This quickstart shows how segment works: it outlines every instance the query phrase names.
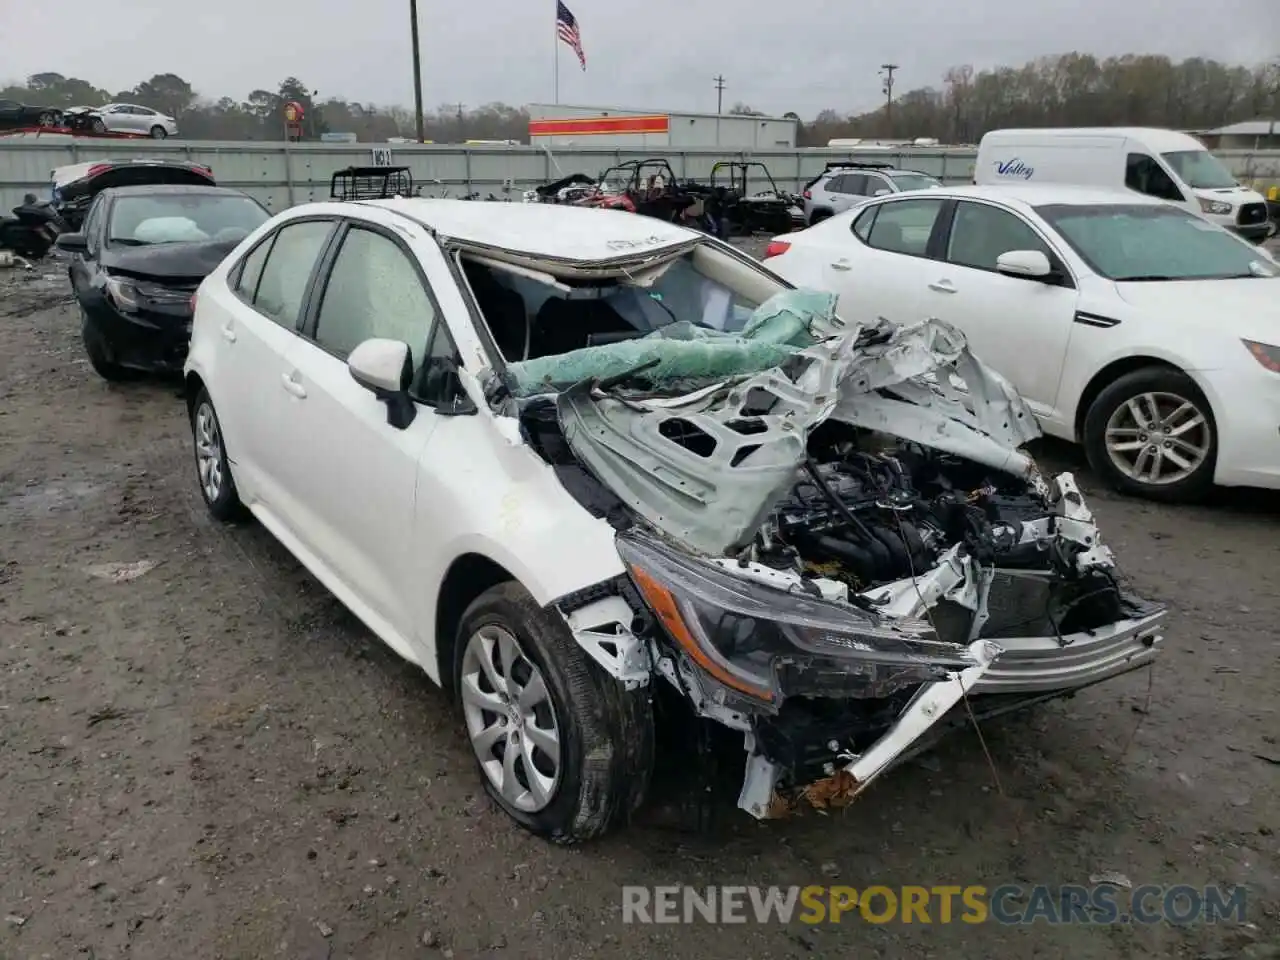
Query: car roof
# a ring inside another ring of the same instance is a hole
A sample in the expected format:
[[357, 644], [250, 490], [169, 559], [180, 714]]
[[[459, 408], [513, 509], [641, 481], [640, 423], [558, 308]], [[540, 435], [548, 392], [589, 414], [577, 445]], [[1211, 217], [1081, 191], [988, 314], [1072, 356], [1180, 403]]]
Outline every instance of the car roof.
[[248, 196], [241, 191], [231, 188], [210, 185], [190, 184], [142, 184], [108, 188], [101, 192], [116, 197], [126, 197], [160, 195], [225, 195]]
[[[983, 199], [1031, 207], [1053, 204], [1082, 205], [1140, 205], [1159, 206], [1165, 202], [1130, 190], [1061, 184], [1001, 184], [974, 186], [945, 186], [927, 191], [930, 196]], [[913, 191], [899, 196], [914, 196], [917, 192]]]
[[[486, 246], [536, 256], [583, 262], [610, 260], [686, 243], [704, 236], [698, 232], [656, 219], [623, 211], [596, 209], [556, 204], [416, 198], [401, 198], [352, 202], [398, 212], [447, 237], [466, 243]], [[335, 204], [340, 211], [348, 208], [348, 204]]]

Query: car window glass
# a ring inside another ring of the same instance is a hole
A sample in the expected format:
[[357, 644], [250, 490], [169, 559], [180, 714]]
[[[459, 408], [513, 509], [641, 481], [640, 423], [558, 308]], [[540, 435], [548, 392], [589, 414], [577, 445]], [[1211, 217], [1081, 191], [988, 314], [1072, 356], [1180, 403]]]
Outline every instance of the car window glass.
[[880, 206], [875, 206], [870, 209], [865, 211], [854, 220], [852, 227], [853, 233], [861, 239], [864, 243], [868, 241], [869, 235], [877, 213], [881, 209]]
[[1132, 153], [1128, 155], [1126, 166], [1126, 186], [1142, 193], [1162, 199], [1179, 202], [1184, 199], [1181, 192], [1166, 171], [1149, 155], [1138, 153]]
[[376, 337], [406, 342], [413, 352], [415, 371], [421, 367], [435, 311], [420, 275], [402, 248], [389, 238], [369, 230], [354, 228], [348, 232], [336, 257], [326, 286], [317, 321], [316, 340], [324, 348], [344, 360], [360, 342]]
[[102, 219], [106, 201], [99, 195], [92, 203], [80, 230], [89, 240], [91, 246], [96, 248], [97, 244], [93, 238], [96, 230]]
[[456, 346], [444, 322], [437, 322], [431, 335], [430, 344], [411, 389], [413, 396], [426, 403], [436, 406], [447, 403], [455, 398], [451, 395], [456, 389], [456, 380], [449, 381], [447, 373], [462, 367]]
[[883, 204], [871, 227], [867, 242], [871, 246], [883, 250], [919, 256], [925, 255], [934, 223], [943, 201], [939, 199], [913, 199]]
[[272, 236], [259, 243], [244, 259], [241, 264], [235, 285], [235, 289], [242, 298], [249, 302], [253, 301], [274, 237]]
[[279, 230], [262, 272], [254, 301], [255, 309], [289, 328], [295, 328], [309, 279], [317, 259], [333, 226], [332, 221], [304, 221], [285, 226]]
[[883, 178], [877, 175], [865, 175], [865, 187], [861, 192], [868, 196], [874, 196], [878, 191], [893, 192], [888, 182]]
[[842, 192], [842, 184], [844, 179], [844, 175], [836, 175], [827, 180], [823, 188], [826, 192], [835, 193]]
[[1016, 250], [1037, 250], [1053, 261], [1053, 253], [1035, 231], [1024, 221], [1012, 213], [989, 205], [961, 201], [957, 207], [948, 243], [947, 258], [949, 262], [959, 265], [994, 271], [997, 259], [1001, 254]]

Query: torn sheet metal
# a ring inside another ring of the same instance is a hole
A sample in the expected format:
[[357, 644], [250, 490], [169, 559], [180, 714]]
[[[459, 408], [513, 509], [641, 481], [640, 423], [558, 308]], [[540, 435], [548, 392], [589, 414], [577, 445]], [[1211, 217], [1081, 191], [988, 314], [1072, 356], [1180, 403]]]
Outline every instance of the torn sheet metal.
[[625, 398], [602, 392], [587, 381], [559, 395], [556, 406], [567, 444], [592, 473], [631, 508], [657, 528], [694, 551], [718, 557], [751, 539], [792, 484], [798, 464], [804, 459], [808, 434], [835, 406], [839, 381], [856, 358], [854, 339], [848, 336], [799, 352], [806, 366], [794, 380], [778, 368], [681, 400], [660, 402]]
[[[886, 325], [867, 334], [858, 329], [795, 353], [792, 363], [737, 380], [692, 399], [660, 402], [605, 393], [584, 382], [560, 394], [557, 412], [574, 454], [625, 502], [658, 529], [696, 551], [714, 556], [731, 552], [752, 537], [787, 491], [805, 455], [808, 433], [829, 416], [969, 458], [1042, 485], [1033, 461], [1015, 447], [1040, 433], [1031, 412], [1006, 384], [971, 355], [960, 332], [936, 320], [903, 329]], [[964, 404], [949, 379], [959, 375], [967, 385], [970, 404]], [[872, 391], [894, 392], [900, 399]]]
[[644, 642], [633, 633], [631, 626], [637, 614], [622, 597], [610, 595], [567, 613], [560, 611], [579, 645], [611, 675], [617, 679], [629, 690], [648, 685], [652, 673], [649, 655]]

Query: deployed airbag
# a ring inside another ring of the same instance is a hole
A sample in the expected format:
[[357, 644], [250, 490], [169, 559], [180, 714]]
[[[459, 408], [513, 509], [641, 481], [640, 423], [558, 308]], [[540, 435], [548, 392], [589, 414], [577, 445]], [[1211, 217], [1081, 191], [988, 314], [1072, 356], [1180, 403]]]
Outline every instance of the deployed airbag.
[[679, 320], [638, 339], [585, 348], [507, 365], [517, 398], [559, 392], [585, 380], [607, 379], [644, 367], [646, 379], [654, 383], [695, 379], [711, 380], [761, 372], [779, 365], [801, 350], [814, 344], [840, 323], [835, 317], [836, 295], [808, 290], [785, 290], [773, 296], [753, 312], [741, 334], [722, 333]]

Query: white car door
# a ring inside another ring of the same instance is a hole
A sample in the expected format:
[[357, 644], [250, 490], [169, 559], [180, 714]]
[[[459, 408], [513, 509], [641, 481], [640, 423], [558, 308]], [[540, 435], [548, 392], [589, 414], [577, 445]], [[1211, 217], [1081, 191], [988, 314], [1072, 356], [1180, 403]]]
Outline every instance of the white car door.
[[820, 250], [821, 259], [814, 266], [821, 287], [840, 294], [838, 308], [845, 319], [856, 322], [871, 323], [882, 317], [896, 323], [909, 324], [925, 319], [923, 288], [934, 264], [926, 257], [934, 225], [945, 201], [933, 197], [883, 201], [869, 206], [850, 223], [822, 225], [827, 230]]
[[[1067, 265], [1043, 234], [1014, 210], [976, 200], [957, 201], [949, 230], [940, 231], [946, 242], [943, 259], [930, 262], [930, 271], [922, 290], [926, 312], [950, 323], [964, 332], [974, 353], [1012, 383], [1039, 417], [1054, 417], [1059, 385], [1078, 300], [1078, 291]], [[1036, 250], [1045, 254], [1056, 273], [1047, 279], [1010, 276], [996, 272], [996, 260], [1001, 254], [1016, 250]]]
[[284, 428], [291, 422], [291, 411], [297, 399], [284, 379], [289, 372], [286, 358], [299, 342], [298, 329], [311, 276], [337, 224], [333, 217], [291, 219], [256, 245], [228, 276], [229, 294], [219, 293], [218, 302], [226, 307], [217, 317], [216, 374], [212, 399], [217, 409], [242, 500], [249, 506], [257, 505], [276, 518], [288, 518], [289, 491], [283, 487], [277, 468], [279, 460], [306, 453], [305, 438]]
[[290, 521], [307, 549], [351, 595], [342, 598], [400, 654], [417, 659], [411, 651], [420, 586], [411, 581], [418, 567], [413, 553], [427, 548], [415, 540], [414, 523], [418, 464], [439, 417], [429, 405], [414, 403], [414, 420], [402, 429], [388, 423], [388, 404], [353, 379], [345, 362], [353, 349], [371, 337], [408, 342], [415, 372], [410, 394], [422, 398], [418, 380], [432, 369], [428, 361], [435, 349], [452, 358], [454, 351], [418, 253], [439, 253], [432, 239], [363, 220], [347, 222], [330, 252], [315, 286], [302, 337], [287, 359], [287, 390], [294, 395], [286, 433], [305, 439], [290, 456], [281, 456], [272, 470], [289, 494]]

